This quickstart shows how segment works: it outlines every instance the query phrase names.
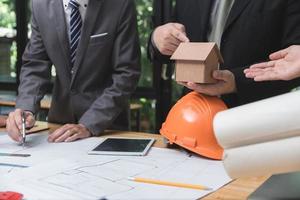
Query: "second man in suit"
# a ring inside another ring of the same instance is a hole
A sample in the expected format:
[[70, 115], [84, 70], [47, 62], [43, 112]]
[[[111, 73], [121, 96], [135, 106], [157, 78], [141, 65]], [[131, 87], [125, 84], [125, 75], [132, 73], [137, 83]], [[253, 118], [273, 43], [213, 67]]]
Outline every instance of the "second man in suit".
[[21, 69], [19, 92], [16, 105], [16, 110], [10, 114], [7, 123], [7, 130], [12, 139], [16, 141], [21, 141], [21, 113], [26, 111], [26, 127], [34, 126], [34, 114], [38, 111], [40, 101], [46, 93], [46, 87], [51, 79], [51, 66], [55, 65], [56, 73], [51, 106], [48, 117], [48, 122], [66, 124], [50, 135], [48, 141], [53, 142], [68, 142], [100, 134], [107, 128], [122, 129], [126, 128], [127, 118], [128, 100], [137, 85], [140, 73], [140, 54], [136, 21], [135, 5], [133, 0], [32, 0], [32, 35], [23, 56], [24, 63]]
[[296, 0], [261, 0], [259, 1], [249, 0], [176, 0], [173, 22], [157, 27], [153, 32], [149, 48], [150, 57], [154, 60], [158, 60], [162, 62], [169, 62], [169, 57], [175, 50], [180, 42], [204, 42], [211, 41], [216, 42], [219, 46], [225, 62], [220, 68], [221, 70], [213, 72], [213, 77], [219, 81], [215, 84], [206, 85], [191, 83], [184, 83], [184, 85], [193, 90], [206, 94], [216, 96], [220, 96], [230, 108], [236, 106], [255, 101], [287, 92], [300, 84], [300, 79], [295, 79], [290, 81], [258, 82], [246, 78], [243, 72], [243, 70], [253, 64], [267, 60], [270, 53], [287, 47], [293, 44], [300, 44], [300, 1]]

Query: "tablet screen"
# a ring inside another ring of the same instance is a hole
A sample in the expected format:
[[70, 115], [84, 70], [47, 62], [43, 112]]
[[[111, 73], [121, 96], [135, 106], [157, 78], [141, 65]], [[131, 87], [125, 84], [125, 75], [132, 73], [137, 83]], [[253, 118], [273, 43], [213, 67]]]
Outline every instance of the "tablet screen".
[[122, 138], [108, 138], [94, 148], [90, 153], [91, 154], [106, 154], [127, 155], [144, 155], [146, 152], [151, 146], [154, 141], [154, 139], [150, 139]]

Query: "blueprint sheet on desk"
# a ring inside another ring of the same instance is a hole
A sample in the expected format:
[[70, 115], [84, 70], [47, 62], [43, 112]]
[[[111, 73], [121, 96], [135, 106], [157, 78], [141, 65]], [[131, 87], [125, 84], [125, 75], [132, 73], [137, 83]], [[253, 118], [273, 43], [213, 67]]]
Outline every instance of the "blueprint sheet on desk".
[[[0, 191], [12, 190], [23, 193], [28, 200], [41, 199], [99, 199], [104, 197], [109, 200], [114, 199], [197, 199], [206, 195], [216, 190], [231, 181], [224, 169], [222, 162], [205, 159], [194, 155], [190, 157], [186, 153], [176, 150], [156, 148], [152, 148], [147, 156], [140, 157], [128, 156], [111, 156], [89, 155], [86, 152], [100, 142], [100, 138], [91, 138], [72, 143], [50, 144], [46, 142], [47, 134], [40, 134], [31, 137], [32, 143], [26, 149], [22, 149], [7, 138], [0, 136], [0, 149], [2, 152], [1, 142], [11, 153], [15, 152], [22, 153], [29, 153], [33, 156], [25, 158], [0, 158], [0, 163], [5, 162], [30, 166], [28, 168], [15, 170], [11, 170], [5, 173], [1, 173], [0, 180]], [[210, 191], [205, 191], [190, 189], [133, 182], [126, 179], [129, 177], [139, 177], [194, 184], [200, 184], [214, 189]]]

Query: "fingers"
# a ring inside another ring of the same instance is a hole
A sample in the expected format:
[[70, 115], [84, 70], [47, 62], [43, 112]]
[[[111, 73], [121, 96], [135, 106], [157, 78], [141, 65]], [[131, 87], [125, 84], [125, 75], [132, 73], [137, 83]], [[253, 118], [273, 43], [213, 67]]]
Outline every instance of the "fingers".
[[72, 136], [78, 132], [78, 130], [74, 128], [73, 128], [71, 129], [70, 129], [64, 132], [61, 136], [54, 140], [56, 141], [53, 141], [57, 143], [64, 142], [68, 139], [68, 138]]
[[255, 64], [251, 66], [250, 65], [250, 69], [255, 69], [259, 68], [262, 69], [271, 67], [275, 67], [274, 66], [276, 62], [274, 61], [270, 61], [268, 62], [264, 62]]
[[216, 70], [213, 72], [213, 76], [217, 81], [218, 82], [211, 84], [197, 84], [193, 82], [186, 82], [188, 83], [182, 82], [177, 82], [182, 85], [183, 85], [192, 90], [196, 91], [196, 92], [212, 96], [217, 96], [225, 94], [237, 92], [234, 74], [228, 70]]
[[49, 136], [48, 139], [49, 142], [53, 142], [57, 143], [62, 142], [71, 142], [82, 138], [86, 138], [91, 136], [91, 133], [88, 131], [89, 130], [82, 125], [74, 124], [68, 124], [58, 129]]
[[177, 45], [176, 43], [175, 45], [176, 41], [170, 41], [166, 43], [165, 43], [163, 47], [163, 51], [165, 52], [165, 55], [172, 55], [175, 51], [177, 48], [179, 44], [179, 41]]
[[248, 78], [254, 78], [256, 76], [266, 72], [267, 71], [272, 71], [272, 70], [268, 68], [263, 68], [265, 69], [251, 69], [247, 71], [246, 70], [245, 76]]
[[16, 109], [14, 112], [13, 118], [15, 119], [15, 123], [16, 123], [20, 131], [22, 128], [22, 112], [24, 112], [20, 109]]
[[0, 116], [0, 127], [5, 127], [6, 126], [6, 122], [7, 118], [6, 116]]
[[255, 64], [251, 66], [247, 69], [244, 70], [245, 76], [248, 78], [253, 78], [259, 74], [263, 72], [268, 71], [273, 69], [276, 63], [276, 61], [268, 61], [270, 62], [266, 62]]
[[65, 142], [72, 142], [77, 140], [81, 138], [85, 138], [81, 136], [81, 134], [76, 133], [74, 134], [65, 140]]
[[276, 73], [272, 71], [268, 72], [263, 72], [254, 76], [254, 81], [258, 82], [265, 81], [271, 81], [280, 80], [280, 79]]
[[251, 78], [258, 82], [261, 81], [265, 81], [270, 80], [268, 81], [274, 80], [278, 80], [280, 79], [278, 75], [274, 69], [275, 68], [255, 68], [246, 72], [245, 76], [248, 78]]
[[26, 128], [32, 128], [33, 127], [35, 123], [35, 119], [33, 114], [30, 112], [26, 111], [25, 113], [26, 117]]
[[181, 24], [175, 23], [169, 23], [164, 25], [157, 27], [153, 33], [152, 38], [154, 43], [160, 52], [164, 55], [172, 55], [177, 48], [181, 42], [188, 42], [189, 40], [186, 35], [185, 31], [185, 27]]
[[[6, 121], [6, 128], [9, 136], [14, 140], [19, 142], [22, 140], [21, 133], [20, 133], [22, 129], [22, 116], [23, 110], [19, 109], [16, 109], [16, 110], [10, 113], [9, 116]], [[31, 112], [25, 111], [26, 117], [26, 127], [31, 127], [34, 125], [35, 121], [33, 114]]]
[[176, 29], [184, 33], [186, 32], [185, 27], [183, 24], [177, 23], [171, 23]]
[[191, 90], [193, 90], [199, 93], [206, 94], [206, 95], [215, 96], [216, 84], [199, 84], [192, 82], [178, 82], [178, 84], [182, 85], [190, 89]]
[[258, 82], [263, 81], [268, 81], [281, 80], [281, 79], [277, 72], [272, 68], [265, 68], [263, 69], [258, 69], [250, 71], [247, 74], [246, 72], [246, 77], [249, 78], [251, 78]]
[[205, 94], [211, 96], [217, 96], [218, 94], [217, 89], [218, 89], [215, 84], [197, 84], [192, 82], [188, 82], [187, 85], [188, 88], [195, 91], [199, 93]]
[[251, 67], [245, 70], [244, 71], [246, 77], [249, 78], [253, 78], [257, 76], [262, 74], [263, 73], [269, 72], [273, 73], [274, 69], [276, 63], [274, 61], [270, 61], [270, 62], [259, 63], [251, 66]]
[[174, 23], [172, 24], [174, 28], [170, 30], [172, 31], [171, 32], [172, 36], [181, 42], [189, 42], [189, 40], [186, 35], [185, 28], [182, 24]]
[[71, 125], [69, 124], [67, 124], [63, 126], [58, 129], [51, 134], [48, 138], [48, 142], [54, 142], [59, 138], [66, 132], [71, 128]]
[[12, 111], [9, 115], [8, 119], [7, 120], [6, 131], [7, 129], [8, 134], [13, 140], [17, 142], [21, 142], [22, 138], [21, 134], [20, 133], [20, 129], [19, 129], [14, 117], [15, 113], [13, 112]]

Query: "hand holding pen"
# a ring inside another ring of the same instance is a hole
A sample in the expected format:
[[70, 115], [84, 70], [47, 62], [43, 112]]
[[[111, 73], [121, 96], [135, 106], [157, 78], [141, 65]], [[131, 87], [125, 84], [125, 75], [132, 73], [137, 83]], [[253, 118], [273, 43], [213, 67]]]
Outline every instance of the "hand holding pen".
[[32, 113], [28, 111], [24, 111], [20, 109], [16, 109], [16, 110], [10, 113], [8, 119], [7, 117], [7, 122], [6, 127], [8, 134], [13, 140], [22, 144], [25, 142], [26, 138], [26, 128], [34, 127], [35, 121], [34, 117]]

